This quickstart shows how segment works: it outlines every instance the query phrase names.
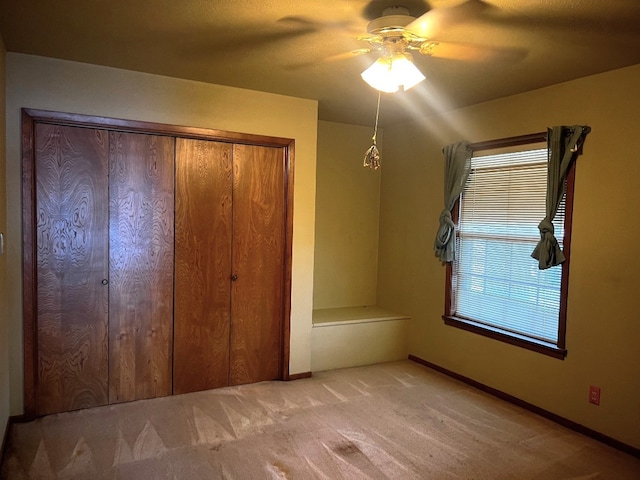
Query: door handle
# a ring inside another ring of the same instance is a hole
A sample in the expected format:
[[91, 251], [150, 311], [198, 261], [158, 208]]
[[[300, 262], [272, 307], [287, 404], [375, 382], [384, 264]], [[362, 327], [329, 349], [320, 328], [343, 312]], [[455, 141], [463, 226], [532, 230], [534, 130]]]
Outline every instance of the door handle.
[[233, 274], [231, 277], [231, 280], [235, 282], [235, 280], [236, 282], [238, 278], [237, 274]]
[[102, 279], [101, 283], [102, 285], [106, 285], [110, 282], [106, 279]]

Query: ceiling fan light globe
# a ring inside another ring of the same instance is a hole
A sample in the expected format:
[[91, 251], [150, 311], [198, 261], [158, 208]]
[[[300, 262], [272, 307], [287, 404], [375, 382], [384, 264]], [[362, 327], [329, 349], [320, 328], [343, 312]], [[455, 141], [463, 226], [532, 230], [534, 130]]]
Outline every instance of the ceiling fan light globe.
[[388, 58], [382, 57], [377, 60], [369, 67], [361, 73], [361, 76], [365, 82], [375, 89], [387, 93], [393, 93], [397, 91], [399, 87], [395, 82], [395, 79], [391, 73], [391, 69], [392, 65]]
[[425, 79], [425, 77], [406, 54], [398, 54], [393, 57], [391, 71], [392, 71], [396, 82], [399, 87], [401, 86], [405, 91], [413, 87]]
[[403, 53], [399, 53], [386, 57], [382, 57], [377, 60], [361, 74], [364, 81], [377, 90], [388, 93], [393, 93], [398, 91], [402, 86], [403, 90], [408, 90], [425, 79], [424, 75], [420, 71], [413, 63], [408, 55]]

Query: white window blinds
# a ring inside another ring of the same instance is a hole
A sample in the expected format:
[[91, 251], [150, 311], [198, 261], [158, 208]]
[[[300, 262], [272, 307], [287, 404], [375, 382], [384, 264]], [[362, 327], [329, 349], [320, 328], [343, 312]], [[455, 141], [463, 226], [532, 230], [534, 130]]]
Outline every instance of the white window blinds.
[[[537, 261], [530, 256], [539, 238], [538, 224], [545, 216], [545, 205], [547, 170], [547, 148], [473, 157], [471, 173], [461, 196], [458, 238], [458, 258], [454, 265], [454, 315], [475, 321], [504, 332], [557, 344], [560, 301], [561, 266], [539, 271]], [[564, 198], [554, 221], [555, 234], [561, 246], [564, 235]]]

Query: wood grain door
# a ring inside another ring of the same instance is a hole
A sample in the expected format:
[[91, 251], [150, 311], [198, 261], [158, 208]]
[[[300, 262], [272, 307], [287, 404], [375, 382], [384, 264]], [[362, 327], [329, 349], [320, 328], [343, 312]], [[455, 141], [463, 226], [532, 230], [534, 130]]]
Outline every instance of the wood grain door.
[[234, 148], [233, 161], [234, 172], [233, 185], [233, 241], [232, 274], [234, 279], [231, 292], [230, 385], [250, 383], [279, 378], [282, 342], [284, 261], [285, 222], [284, 152], [282, 148], [236, 144]]
[[[292, 217], [294, 140], [29, 109], [22, 110], [24, 381], [25, 414], [27, 418], [111, 403], [169, 395], [176, 381], [175, 393], [288, 377]], [[178, 147], [177, 181], [174, 185], [176, 142]], [[175, 380], [173, 375], [175, 342]]]
[[110, 200], [109, 350], [109, 401], [113, 403], [169, 395], [172, 391], [172, 349], [174, 234], [174, 138], [154, 135], [110, 132], [110, 174], [109, 178]]
[[176, 146], [176, 206], [175, 275], [174, 352], [174, 390], [176, 394], [215, 388], [228, 385], [229, 369], [229, 343], [231, 271], [232, 183], [232, 145], [228, 143], [178, 138]]
[[41, 415], [101, 405], [108, 403], [108, 314], [107, 310], [108, 288], [101, 282], [108, 277], [108, 132], [101, 130], [44, 124], [38, 124], [35, 130], [36, 226], [37, 290], [36, 414]]

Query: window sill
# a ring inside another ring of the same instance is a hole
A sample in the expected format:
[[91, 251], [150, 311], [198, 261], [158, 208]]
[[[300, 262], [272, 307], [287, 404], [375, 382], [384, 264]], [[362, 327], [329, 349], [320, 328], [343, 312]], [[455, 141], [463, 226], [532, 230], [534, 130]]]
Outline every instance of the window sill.
[[442, 317], [446, 325], [458, 328], [490, 338], [523, 348], [547, 355], [562, 360], [567, 356], [567, 350], [550, 343], [533, 339], [515, 334], [508, 333], [471, 320], [458, 317], [446, 315]]

